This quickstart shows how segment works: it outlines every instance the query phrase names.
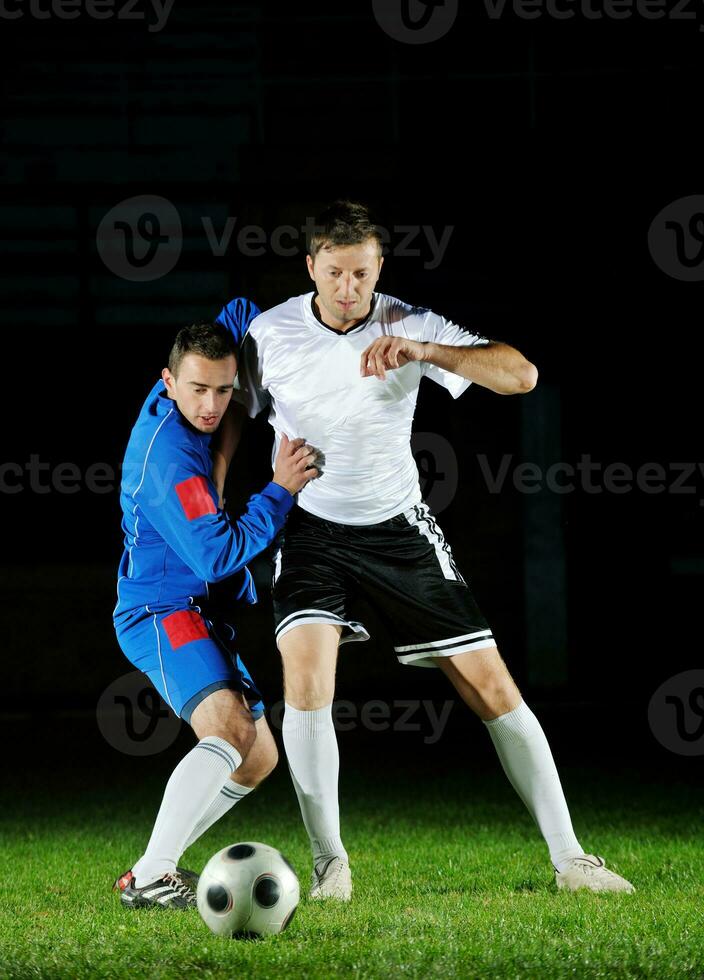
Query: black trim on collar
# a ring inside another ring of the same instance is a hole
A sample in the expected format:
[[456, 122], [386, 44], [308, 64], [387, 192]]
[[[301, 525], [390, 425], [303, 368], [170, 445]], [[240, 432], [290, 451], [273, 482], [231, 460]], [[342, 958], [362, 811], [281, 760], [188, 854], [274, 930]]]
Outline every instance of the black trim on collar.
[[372, 315], [375, 309], [376, 303], [376, 294], [372, 294], [372, 298], [369, 311], [365, 318], [353, 327], [345, 331], [341, 331], [331, 327], [324, 322], [321, 317], [316, 305], [315, 300], [318, 295], [317, 291], [313, 293], [311, 300], [311, 309], [317, 321], [327, 330], [340, 336], [346, 336], [362, 329], [366, 326]]

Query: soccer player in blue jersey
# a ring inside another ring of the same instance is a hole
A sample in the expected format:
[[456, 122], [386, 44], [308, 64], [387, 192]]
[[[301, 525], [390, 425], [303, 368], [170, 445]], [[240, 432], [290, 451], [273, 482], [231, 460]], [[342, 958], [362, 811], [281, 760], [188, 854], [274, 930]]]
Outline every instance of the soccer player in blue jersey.
[[176, 866], [181, 855], [188, 846], [269, 774], [277, 762], [276, 746], [266, 722], [260, 693], [238, 654], [239, 642], [234, 614], [236, 604], [256, 602], [254, 584], [246, 563], [273, 542], [294, 502], [294, 495], [318, 474], [312, 463], [312, 449], [301, 440], [284, 441], [276, 457], [272, 482], [249, 500], [245, 513], [235, 521], [219, 505], [219, 494], [212, 478], [211, 440], [229, 407], [237, 370], [237, 343], [256, 309], [245, 301], [230, 303], [228, 322], [185, 327], [177, 335], [161, 379], [150, 392], [133, 429], [125, 454], [121, 492], [125, 546], [120, 566], [114, 622], [118, 640], [127, 659], [144, 672], [172, 710], [191, 726], [199, 741], [171, 773], [145, 854], [115, 882], [124, 906], [185, 908], [195, 904], [195, 875]]
[[371, 604], [390, 630], [397, 659], [403, 664], [439, 668], [486, 726], [508, 778], [534, 818], [549, 850], [558, 888], [632, 892], [631, 883], [606, 868], [602, 858], [585, 853], [575, 835], [551, 751], [539, 721], [523, 699], [498, 651], [491, 629], [477, 605], [436, 520], [423, 501], [409, 440], [419, 386], [424, 377], [444, 387], [456, 399], [474, 382], [502, 396], [529, 392], [537, 382], [537, 370], [518, 350], [462, 328], [437, 314], [375, 291], [383, 264], [381, 235], [362, 205], [339, 201], [318, 218], [306, 262], [316, 289], [263, 313], [251, 322], [242, 349], [239, 396], [252, 417], [267, 407], [278, 448], [286, 437], [303, 436], [321, 452], [321, 476], [301, 491], [274, 558], [274, 604], [276, 639], [284, 666], [285, 708], [282, 737], [313, 854], [311, 897], [349, 900], [352, 888], [348, 856], [341, 839], [337, 790], [339, 757], [331, 711], [339, 646], [368, 638], [365, 626], [354, 617], [357, 596]]

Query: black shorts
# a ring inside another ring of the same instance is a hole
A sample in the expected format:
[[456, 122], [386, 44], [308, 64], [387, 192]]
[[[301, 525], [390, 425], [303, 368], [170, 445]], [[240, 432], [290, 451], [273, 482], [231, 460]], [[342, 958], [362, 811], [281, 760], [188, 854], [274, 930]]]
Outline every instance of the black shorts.
[[399, 662], [424, 667], [437, 666], [437, 658], [495, 646], [493, 635], [455, 563], [449, 546], [428, 507], [421, 503], [380, 524], [360, 526], [346, 525], [323, 520], [295, 506], [277, 543], [274, 560], [273, 595], [277, 645], [284, 634], [299, 626], [325, 622], [342, 626], [341, 643], [370, 638], [363, 624], [351, 618], [356, 596], [363, 596], [390, 631]]

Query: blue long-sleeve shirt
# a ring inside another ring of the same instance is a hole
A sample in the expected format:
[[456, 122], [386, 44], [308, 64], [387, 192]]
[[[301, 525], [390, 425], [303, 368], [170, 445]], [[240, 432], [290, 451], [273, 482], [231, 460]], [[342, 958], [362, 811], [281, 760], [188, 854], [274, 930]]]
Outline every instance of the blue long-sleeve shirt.
[[[117, 622], [133, 611], [147, 608], [152, 612], [189, 605], [189, 599], [207, 596], [209, 583], [225, 582], [226, 593], [232, 585], [232, 600], [256, 601], [256, 592], [245, 564], [270, 544], [283, 524], [294, 500], [290, 492], [272, 482], [249, 500], [245, 513], [235, 521], [218, 508], [218, 495], [212, 480], [211, 437], [194, 429], [181, 414], [175, 402], [168, 397], [163, 381], [158, 382], [147, 397], [130, 437], [124, 459], [120, 500], [123, 513], [124, 550], [119, 569], [118, 600], [114, 615]], [[247, 300], [238, 299], [231, 302], [218, 316], [239, 343], [259, 309]]]
[[218, 508], [218, 494], [211, 478], [210, 436], [196, 431], [181, 414], [175, 402], [168, 397], [162, 380], [151, 390], [131, 434], [124, 460], [120, 500], [123, 512], [124, 551], [119, 568], [117, 618], [123, 613], [148, 606], [151, 612], [187, 605], [190, 597], [207, 596], [209, 583], [221, 582], [244, 571], [233, 582], [233, 601], [253, 586], [245, 564], [270, 544], [283, 524], [294, 500], [290, 492], [272, 482], [249, 500], [245, 513], [235, 521]]

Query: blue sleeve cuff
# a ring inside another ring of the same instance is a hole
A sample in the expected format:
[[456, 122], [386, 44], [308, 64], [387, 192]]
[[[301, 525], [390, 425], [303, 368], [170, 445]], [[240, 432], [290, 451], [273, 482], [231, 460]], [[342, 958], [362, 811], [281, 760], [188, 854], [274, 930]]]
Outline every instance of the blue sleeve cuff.
[[262, 492], [268, 496], [274, 498], [280, 506], [278, 509], [281, 514], [287, 514], [295, 503], [295, 498], [289, 491], [280, 485], [272, 481], [266, 486]]

